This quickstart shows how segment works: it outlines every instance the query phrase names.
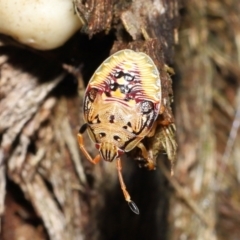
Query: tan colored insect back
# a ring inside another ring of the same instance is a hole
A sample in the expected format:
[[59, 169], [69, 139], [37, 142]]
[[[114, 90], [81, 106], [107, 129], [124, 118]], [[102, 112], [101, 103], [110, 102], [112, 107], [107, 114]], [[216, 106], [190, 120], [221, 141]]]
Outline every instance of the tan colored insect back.
[[[156, 120], [159, 114], [161, 103], [161, 84], [158, 70], [151, 58], [144, 53], [126, 49], [115, 53], [104, 61], [95, 72], [90, 80], [85, 92], [84, 101], [84, 117], [85, 123], [81, 128], [78, 135], [79, 146], [88, 160], [95, 164], [102, 158], [107, 161], [117, 160], [117, 166], [120, 183], [126, 200], [129, 204], [130, 208], [138, 215], [139, 211], [136, 205], [131, 199], [127, 191], [122, 177], [120, 156], [125, 152], [128, 152], [136, 147], [140, 148], [149, 168], [153, 169], [155, 166], [145, 147], [141, 141], [146, 137], [153, 136], [156, 126]], [[88, 153], [84, 147], [82, 134], [86, 129], [91, 139], [95, 144], [100, 154], [93, 159]]]

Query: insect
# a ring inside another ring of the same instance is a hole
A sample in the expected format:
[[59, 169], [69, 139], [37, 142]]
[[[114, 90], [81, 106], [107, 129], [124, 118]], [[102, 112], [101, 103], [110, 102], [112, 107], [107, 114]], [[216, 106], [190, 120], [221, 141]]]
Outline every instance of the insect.
[[[129, 49], [125, 49], [117, 52], [105, 60], [97, 69], [90, 80], [85, 93], [83, 106], [84, 120], [85, 122], [80, 129], [78, 135], [78, 141], [80, 149], [88, 160], [96, 165], [101, 159], [109, 162], [116, 161], [119, 180], [125, 199], [128, 203], [130, 208], [134, 213], [139, 214], [139, 210], [136, 204], [132, 200], [126, 188], [122, 175], [121, 156], [138, 146], [146, 162], [149, 169], [154, 169], [155, 165], [150, 155], [142, 142], [143, 138], [153, 136], [157, 125], [157, 118], [160, 112], [161, 100], [161, 83], [158, 69], [151, 58], [144, 53], [134, 51]], [[99, 154], [93, 159], [85, 148], [82, 134], [87, 130], [90, 138], [95, 144], [96, 148], [99, 150]]]

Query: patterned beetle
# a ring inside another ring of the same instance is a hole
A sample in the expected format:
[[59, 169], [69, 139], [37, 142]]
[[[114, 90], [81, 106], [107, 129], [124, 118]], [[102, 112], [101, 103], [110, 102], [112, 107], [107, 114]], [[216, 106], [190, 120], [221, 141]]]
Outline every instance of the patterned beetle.
[[[78, 140], [79, 146], [83, 153], [89, 161], [95, 164], [102, 159], [111, 162], [116, 160], [119, 179], [120, 183], [125, 199], [128, 203], [130, 208], [134, 213], [139, 214], [139, 210], [135, 203], [132, 201], [124, 183], [121, 170], [121, 155], [132, 150], [136, 147], [140, 148], [142, 155], [146, 161], [149, 169], [154, 169], [155, 165], [142, 141], [145, 137], [149, 137], [153, 136], [157, 125], [157, 118], [160, 112], [161, 100], [161, 84], [158, 70], [153, 61], [149, 56], [144, 53], [134, 51], [129, 49], [125, 49], [117, 52], [104, 61], [95, 72], [90, 80], [85, 92], [83, 108], [85, 124], [79, 129]], [[93, 158], [88, 154], [83, 142], [83, 133], [87, 130], [90, 138], [94, 143], [100, 154]]]

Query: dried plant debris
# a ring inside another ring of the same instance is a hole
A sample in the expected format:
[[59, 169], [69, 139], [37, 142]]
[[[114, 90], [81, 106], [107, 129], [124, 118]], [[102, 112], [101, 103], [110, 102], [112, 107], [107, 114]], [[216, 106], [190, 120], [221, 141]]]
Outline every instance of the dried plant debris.
[[[86, 220], [82, 219], [83, 222], [78, 221], [78, 226], [73, 224], [76, 219], [80, 219], [81, 209], [79, 195], [76, 186], [80, 186], [79, 182], [85, 183], [85, 175], [79, 161], [80, 157], [75, 139], [75, 135], [66, 116], [68, 111], [66, 101], [57, 98], [53, 93], [53, 89], [57, 87], [64, 78], [64, 73], [55, 74], [51, 79], [47, 78], [41, 81], [40, 76], [23, 70], [23, 68], [17, 68], [5, 54], [0, 57], [1, 73], [0, 86], [1, 92], [0, 113], [0, 122], [1, 146], [0, 150], [1, 162], [1, 198], [0, 207], [2, 216], [4, 211], [5, 181], [5, 174], [20, 187], [26, 198], [32, 205], [44, 224], [51, 239], [72, 239], [76, 235], [80, 240], [82, 237], [81, 226]], [[78, 176], [75, 173], [75, 168], [72, 164], [71, 158], [75, 159]], [[7, 225], [2, 224], [3, 231], [6, 232]], [[48, 71], [50, 66], [45, 64], [45, 71]], [[37, 66], [37, 62], [35, 62], [35, 71]], [[48, 188], [51, 184], [52, 191]], [[71, 222], [65, 220], [72, 219]]]
[[[176, 61], [181, 81], [177, 84], [175, 100], [176, 104], [176, 123], [178, 131], [179, 154], [176, 169], [176, 177], [190, 197], [195, 200], [199, 209], [207, 217], [210, 224], [202, 225], [193, 217], [190, 211], [174, 201], [171, 209], [172, 213], [172, 219], [179, 219], [172, 228], [180, 230], [173, 235], [172, 239], [178, 239], [182, 236], [191, 239], [227, 239], [235, 239], [238, 225], [238, 221], [233, 213], [232, 209], [239, 209], [239, 204], [233, 205], [232, 196], [238, 197], [239, 179], [239, 165], [236, 160], [239, 156], [239, 132], [236, 127], [238, 123], [238, 113], [239, 71], [239, 47], [238, 40], [240, 19], [239, 14], [239, 1], [212, 1], [207, 3], [203, 1], [184, 1], [182, 24], [179, 34], [179, 46], [177, 50]], [[223, 202], [222, 191], [225, 197]], [[225, 203], [228, 197], [229, 204]], [[186, 220], [191, 218], [191, 222]], [[235, 227], [236, 231], [232, 231]], [[232, 127], [233, 122], [235, 127]]]
[[88, 34], [90, 38], [95, 34], [104, 31], [107, 33], [110, 31], [112, 22], [113, 14], [113, 0], [104, 0], [100, 1], [96, 0], [85, 1], [85, 3], [84, 4], [82, 0], [74, 0], [73, 2], [74, 4], [76, 13], [82, 23], [83, 27], [82, 26], [82, 31]]
[[[12, 144], [17, 141], [18, 141], [25, 124], [32, 118], [37, 111], [39, 107], [43, 102], [47, 95], [63, 78], [63, 76], [56, 76], [54, 80], [50, 82], [46, 82], [39, 85], [36, 77], [30, 74], [22, 72], [22, 71], [13, 67], [6, 56], [2, 55], [0, 58], [1, 73], [0, 86], [1, 91], [0, 112], [0, 126], [1, 142], [0, 157], [1, 167], [1, 188], [1, 201], [0, 205], [2, 215], [4, 209], [3, 204], [5, 192], [4, 181], [5, 170], [4, 165], [11, 155], [13, 151], [18, 148]], [[19, 170], [24, 160], [19, 152], [14, 164]], [[27, 148], [30, 143], [28, 137], [24, 140], [22, 137], [24, 148], [19, 148], [19, 151], [26, 154]]]
[[[115, 178], [117, 177], [111, 165], [100, 164], [94, 168], [81, 160], [76, 137], [78, 129], [82, 122], [81, 102], [75, 94], [70, 96], [65, 92], [77, 86], [70, 86], [65, 78], [67, 69], [72, 74], [75, 67], [61, 60], [73, 57], [82, 66], [77, 74], [80, 79], [85, 68], [92, 64], [92, 60], [102, 51], [99, 45], [85, 54], [91, 56], [91, 61], [83, 60], [84, 54], [73, 54], [73, 49], [86, 48], [79, 43], [82, 37], [79, 33], [73, 46], [66, 45], [64, 49], [59, 49], [55, 52], [42, 52], [36, 51], [29, 53], [29, 49], [25, 48], [20, 49], [10, 44], [7, 48], [2, 43], [0, 51], [0, 216], [6, 209], [6, 214], [3, 219], [10, 219], [12, 215], [10, 204], [4, 206], [7, 182], [13, 182], [24, 196], [26, 202], [31, 206], [31, 210], [22, 210], [22, 206], [15, 205], [20, 218], [11, 218], [24, 229], [24, 219], [29, 219], [28, 214], [39, 220], [35, 227], [30, 220], [28, 231], [36, 231], [36, 238], [43, 239], [47, 238], [54, 239], [99, 239], [99, 234], [103, 233], [111, 225], [114, 231], [113, 235], [125, 236], [126, 231], [117, 231], [127, 225], [131, 229], [135, 228], [134, 235], [138, 236], [152, 232], [152, 238], [165, 235], [167, 230], [167, 209], [166, 182], [158, 170], [153, 173], [154, 182], [144, 182], [136, 190], [137, 196], [141, 198], [143, 209], [148, 209], [152, 213], [159, 211], [154, 223], [139, 231], [141, 225], [150, 221], [142, 215], [137, 221], [128, 216], [124, 208], [115, 206], [119, 199]], [[173, 63], [173, 46], [176, 41], [177, 29], [179, 22], [178, 10], [179, 6], [179, 0], [163, 1], [115, 1], [111, 0], [95, 1], [81, 1], [75, 0], [74, 4], [76, 13], [84, 25], [82, 32], [94, 40], [106, 37], [114, 37], [114, 44], [107, 47], [111, 53], [126, 48], [144, 52], [152, 58], [160, 73], [162, 92], [162, 102], [161, 113], [158, 119], [159, 125], [154, 136], [146, 144], [155, 161], [162, 161], [157, 157], [166, 151], [168, 159], [172, 162], [176, 159], [177, 150], [175, 121], [172, 111], [173, 94], [171, 76], [174, 72], [169, 65]], [[155, 186], [158, 192], [159, 199], [152, 196], [157, 192], [152, 192], [151, 198], [141, 197], [143, 192], [147, 193], [150, 187]], [[126, 173], [128, 181], [134, 176], [131, 172], [136, 164], [131, 166], [126, 160]], [[98, 216], [104, 208], [104, 214], [100, 214], [106, 226], [100, 228]], [[88, 151], [93, 154], [93, 145], [86, 141]], [[5, 233], [10, 228], [3, 220], [2, 228]], [[111, 220], [118, 215], [122, 219], [117, 219], [119, 227]], [[138, 169], [138, 174], [148, 175], [148, 171]], [[15, 197], [7, 194], [7, 198], [15, 202]], [[59, 87], [64, 81], [68, 83], [63, 88]], [[81, 80], [81, 88], [88, 79]], [[138, 152], [132, 152], [133, 156], [138, 156]], [[27, 237], [20, 232], [19, 237]], [[160, 223], [164, 228], [157, 228]], [[83, 89], [79, 92], [82, 98]], [[135, 185], [133, 180], [130, 187]], [[106, 212], [111, 211], [110, 215]]]
[[166, 63], [171, 62], [172, 64], [173, 56], [173, 52], [175, 39], [177, 39], [174, 34], [177, 34], [177, 29], [179, 22], [179, 12], [178, 14], [179, 6], [179, 1], [174, 0], [166, 1], [142, 1], [134, 0], [130, 6], [122, 11], [120, 18], [126, 30], [134, 41], [142, 39], [142, 35], [147, 32], [151, 38], [157, 38], [161, 45], [163, 53], [164, 59]]
[[92, 0], [86, 1], [74, 0], [74, 4], [77, 15], [84, 26], [81, 30], [89, 35], [90, 39], [95, 34], [103, 31], [107, 34], [111, 29], [117, 30], [116, 35], [119, 40], [124, 38], [123, 29], [129, 34], [133, 41], [141, 40], [143, 37], [142, 35], [144, 31], [148, 32], [151, 38], [157, 38], [161, 42], [165, 60], [172, 63], [174, 45], [177, 41], [177, 28], [179, 24], [179, 15], [178, 11], [180, 6], [178, 0], [162, 1], [140, 1], [136, 0], [132, 1], [122, 1], [118, 2], [111, 0], [104, 0], [100, 1]]

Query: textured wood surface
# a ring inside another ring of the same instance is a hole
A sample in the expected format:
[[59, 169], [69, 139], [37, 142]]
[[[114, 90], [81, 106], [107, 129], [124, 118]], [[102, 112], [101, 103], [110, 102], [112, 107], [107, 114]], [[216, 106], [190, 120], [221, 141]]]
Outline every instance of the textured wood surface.
[[[124, 48], [128, 48], [144, 52], [151, 56], [160, 71], [162, 84], [163, 102], [161, 119], [162, 123], [155, 136], [146, 144], [153, 149], [156, 161], [169, 161], [162, 153], [166, 152], [172, 162], [176, 156], [176, 148], [174, 120], [171, 106], [173, 98], [172, 81], [170, 76], [173, 72], [169, 66], [174, 62], [174, 45], [177, 41], [177, 30], [179, 23], [179, 0], [166, 1], [162, 0], [154, 1], [147, 0], [123, 1], [104, 0], [98, 1], [74, 1], [75, 10], [84, 25], [82, 31], [61, 48], [52, 51], [42, 52], [30, 49], [1, 36], [0, 57], [0, 197], [1, 232], [3, 240], [27, 239], [49, 239], [55, 240], [62, 239], [166, 239], [168, 232], [168, 215], [170, 194], [169, 185], [158, 167], [156, 171], [150, 172], [146, 169], [139, 169], [132, 152], [123, 162], [123, 173], [131, 193], [138, 203], [141, 213], [138, 218], [130, 211], [124, 200], [118, 183], [115, 163], [102, 163], [93, 167], [81, 154], [78, 148], [76, 135], [82, 123], [82, 99], [85, 85], [100, 63], [112, 53]], [[86, 134], [85, 141], [90, 153], [94, 155], [96, 150]]]

